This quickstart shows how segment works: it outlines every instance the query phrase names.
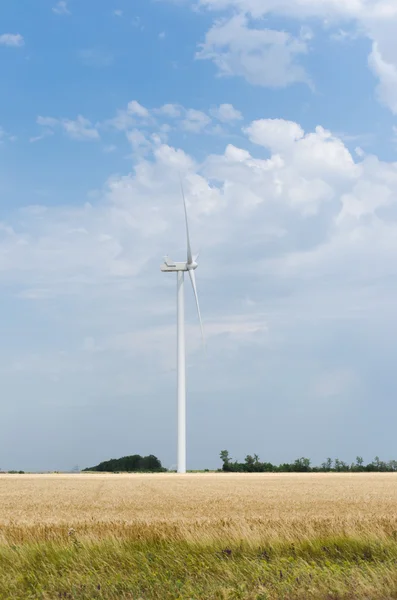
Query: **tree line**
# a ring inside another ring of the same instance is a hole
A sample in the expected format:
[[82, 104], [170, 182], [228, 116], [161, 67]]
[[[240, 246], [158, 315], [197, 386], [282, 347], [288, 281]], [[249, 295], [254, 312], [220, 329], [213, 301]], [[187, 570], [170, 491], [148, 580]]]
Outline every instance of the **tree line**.
[[299, 473], [318, 472], [397, 472], [397, 460], [392, 460], [385, 462], [376, 457], [372, 462], [365, 464], [363, 458], [358, 456], [354, 463], [349, 464], [337, 458], [336, 459], [328, 458], [319, 466], [312, 466], [309, 458], [302, 457], [297, 459], [291, 463], [284, 463], [277, 466], [269, 462], [261, 462], [258, 455], [247, 455], [244, 462], [239, 462], [231, 458], [228, 450], [223, 450], [220, 454], [222, 465], [222, 471], [227, 472], [246, 472], [250, 473], [261, 472], [295, 472]]
[[117, 459], [111, 459], [100, 463], [96, 466], [84, 469], [83, 471], [110, 472], [164, 472], [167, 470], [162, 467], [161, 461], [154, 455], [143, 457], [139, 455], [130, 455], [132, 456], [127, 456]]

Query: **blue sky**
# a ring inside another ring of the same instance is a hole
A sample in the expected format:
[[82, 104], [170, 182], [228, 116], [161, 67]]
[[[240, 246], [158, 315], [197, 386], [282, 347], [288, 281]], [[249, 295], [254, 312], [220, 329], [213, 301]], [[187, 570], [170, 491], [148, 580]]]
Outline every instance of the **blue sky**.
[[319, 463], [329, 455], [351, 461], [359, 454], [370, 460], [377, 454], [393, 459], [396, 385], [394, 366], [396, 330], [397, 177], [396, 154], [397, 74], [397, 8], [392, 0], [331, 0], [63, 1], [3, 0], [0, 7], [0, 67], [3, 83], [0, 105], [0, 307], [3, 316], [0, 340], [3, 434], [0, 443], [0, 467], [33, 470], [67, 469], [126, 454], [155, 452], [168, 467], [176, 464], [175, 361], [175, 281], [158, 270], [165, 252], [178, 261], [184, 258], [185, 240], [178, 177], [182, 172], [187, 195], [193, 246], [202, 252], [197, 276], [209, 354], [203, 356], [192, 294], [187, 289], [188, 379], [188, 468], [216, 467], [223, 447], [239, 458], [255, 452], [268, 461], [281, 462], [305, 455]]

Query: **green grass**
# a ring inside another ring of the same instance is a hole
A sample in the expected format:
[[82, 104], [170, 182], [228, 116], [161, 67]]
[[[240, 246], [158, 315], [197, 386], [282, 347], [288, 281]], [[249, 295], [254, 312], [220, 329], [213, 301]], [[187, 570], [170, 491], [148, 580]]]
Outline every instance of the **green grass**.
[[179, 542], [158, 542], [105, 539], [97, 542], [79, 541], [78, 534], [73, 533], [63, 541], [3, 545], [0, 549], [0, 598], [16, 600], [69, 598], [67, 599], [97, 599], [224, 600], [354, 599], [383, 600], [397, 597], [397, 542], [393, 537], [381, 541], [346, 538], [321, 539], [294, 544], [280, 543], [256, 548], [246, 544], [227, 547]]

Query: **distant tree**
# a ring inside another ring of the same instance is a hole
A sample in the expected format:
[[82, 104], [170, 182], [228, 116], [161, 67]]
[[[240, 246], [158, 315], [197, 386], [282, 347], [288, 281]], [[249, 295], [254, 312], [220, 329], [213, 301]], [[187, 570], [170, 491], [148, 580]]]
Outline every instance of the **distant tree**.
[[328, 472], [332, 470], [332, 466], [333, 462], [331, 458], [327, 458], [325, 462], [323, 464], [322, 462], [321, 468], [323, 471]]
[[112, 459], [103, 462], [94, 467], [84, 469], [84, 471], [115, 472], [140, 472], [144, 471], [149, 472], [162, 472], [166, 470], [162, 466], [161, 461], [153, 455], [145, 457], [138, 455], [132, 455], [130, 456], [126, 456], [119, 459]]
[[294, 469], [292, 470], [299, 472], [308, 472], [311, 470], [310, 467], [310, 459], [303, 457], [302, 458], [296, 459], [294, 463]]
[[255, 460], [253, 456], [249, 455], [247, 455], [245, 459], [245, 463], [246, 469], [248, 472], [254, 472], [255, 470]]
[[223, 463], [230, 463], [231, 459], [231, 458], [228, 451], [226, 450], [222, 450], [220, 453], [220, 457]]
[[141, 459], [141, 469], [147, 471], [159, 471], [163, 468], [162, 467], [160, 460], [154, 455], [150, 455]]
[[220, 453], [220, 457], [223, 463], [222, 468], [223, 471], [231, 471], [232, 469], [231, 462], [231, 458], [228, 451], [223, 449]]

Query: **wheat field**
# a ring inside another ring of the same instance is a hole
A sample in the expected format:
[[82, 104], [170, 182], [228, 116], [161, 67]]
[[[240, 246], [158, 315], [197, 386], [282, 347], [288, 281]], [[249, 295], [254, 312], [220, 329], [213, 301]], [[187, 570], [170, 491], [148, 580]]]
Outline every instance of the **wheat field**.
[[222, 474], [155, 475], [83, 474], [55, 475], [0, 475], [0, 598], [68, 598], [191, 599], [212, 598], [216, 599], [341, 598], [397, 598], [397, 476], [393, 474]]

